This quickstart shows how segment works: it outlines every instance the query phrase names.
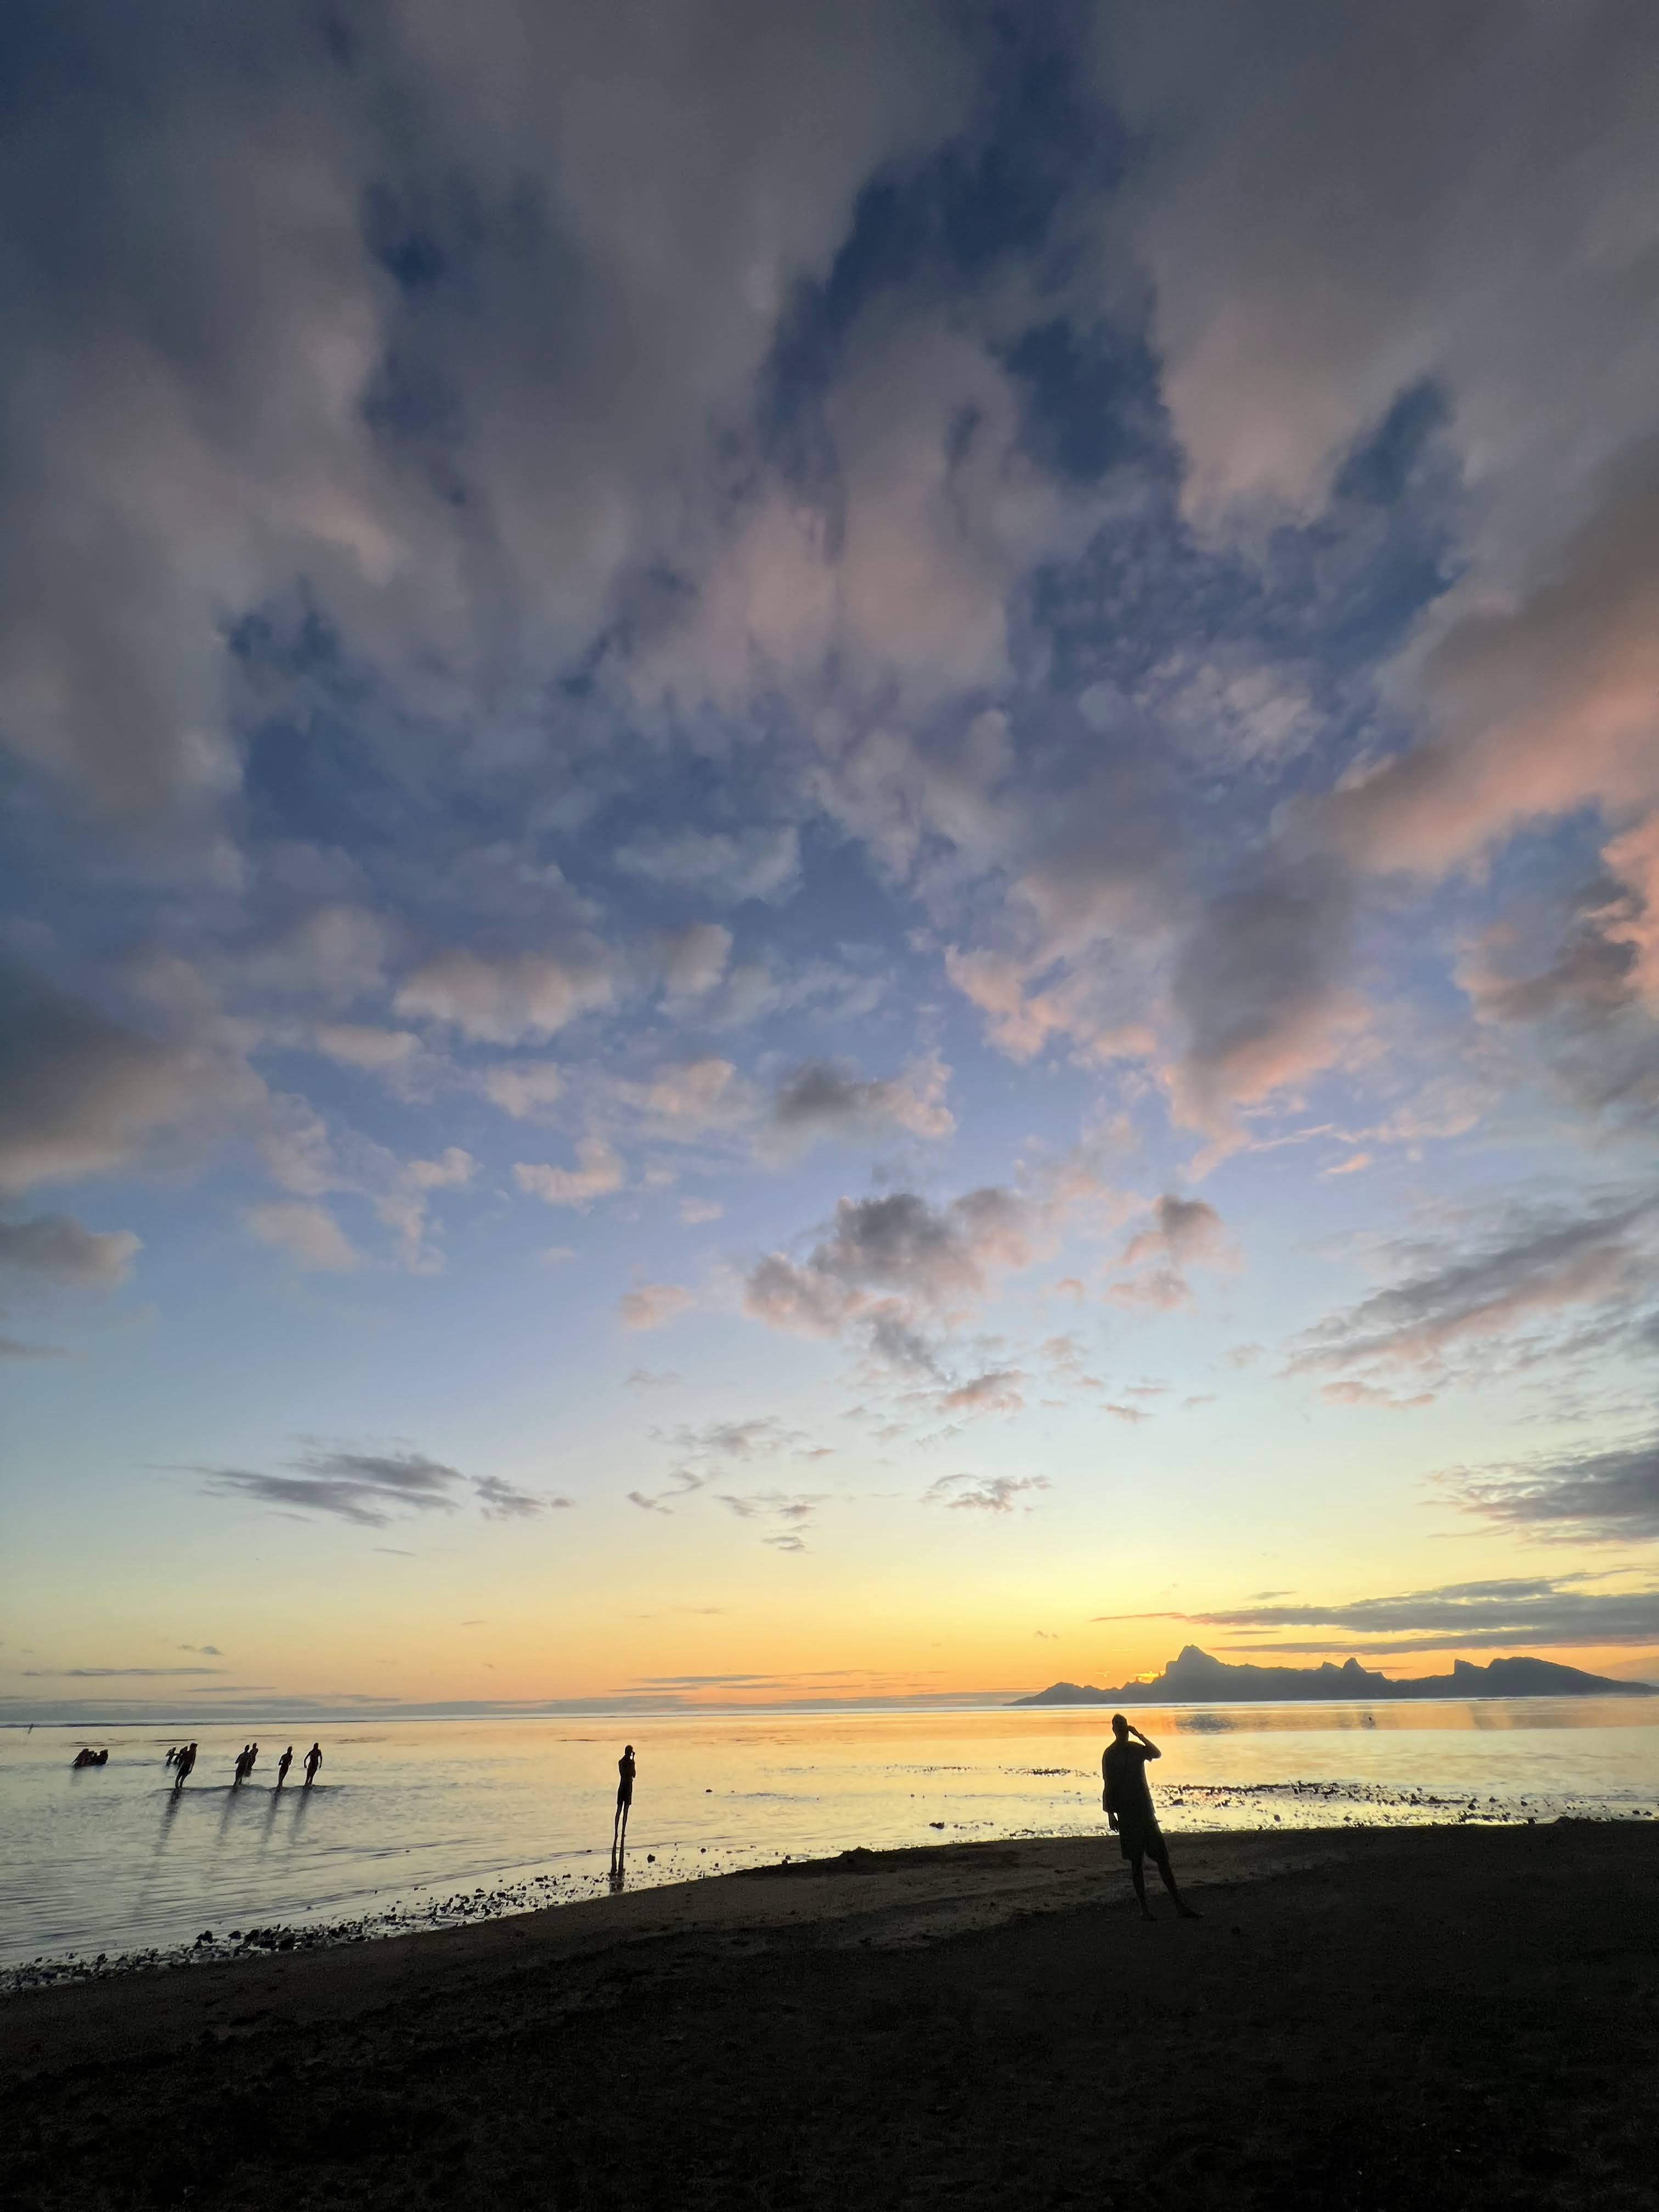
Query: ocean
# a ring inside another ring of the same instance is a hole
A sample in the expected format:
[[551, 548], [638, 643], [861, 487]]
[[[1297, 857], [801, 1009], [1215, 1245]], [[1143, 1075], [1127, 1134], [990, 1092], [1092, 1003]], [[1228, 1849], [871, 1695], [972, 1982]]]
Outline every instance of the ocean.
[[[0, 1978], [11, 1984], [139, 1954], [219, 1955], [252, 1929], [377, 1936], [589, 1897], [606, 1890], [617, 1756], [631, 1741], [639, 1763], [625, 1875], [629, 1887], [724, 1872], [791, 1856], [1013, 1836], [1101, 1832], [1099, 1757], [1109, 1728], [1102, 1709], [994, 1709], [402, 1721], [335, 1719], [258, 1727], [259, 1763], [246, 1787], [230, 1788], [234, 1756], [253, 1730], [202, 1719], [197, 1771], [176, 1796], [164, 1753], [191, 1729], [0, 1728]], [[1165, 1754], [1151, 1771], [1165, 1831], [1578, 1816], [1659, 1819], [1659, 1698], [1580, 1698], [1364, 1706], [1255, 1705], [1139, 1709], [1134, 1717]], [[314, 1790], [298, 1787], [299, 1762], [315, 1735], [325, 1759]], [[110, 1748], [106, 1767], [70, 1770], [82, 1742]], [[280, 1794], [272, 1788], [278, 1753], [292, 1741], [296, 1770]]]

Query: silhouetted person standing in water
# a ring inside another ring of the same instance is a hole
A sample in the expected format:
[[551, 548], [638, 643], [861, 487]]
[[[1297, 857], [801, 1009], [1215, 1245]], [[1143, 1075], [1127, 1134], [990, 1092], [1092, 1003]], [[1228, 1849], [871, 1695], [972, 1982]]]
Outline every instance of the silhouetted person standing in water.
[[319, 1743], [313, 1741], [313, 1745], [306, 1755], [304, 1761], [305, 1777], [305, 1787], [310, 1790], [314, 1781], [316, 1774], [323, 1761], [323, 1758]]
[[283, 1787], [293, 1761], [293, 1747], [290, 1744], [280, 1756], [277, 1767], [277, 1778], [276, 1787], [279, 1790]]
[[1166, 1844], [1158, 1826], [1146, 1772], [1147, 1762], [1160, 1758], [1160, 1751], [1120, 1713], [1113, 1716], [1114, 1741], [1103, 1755], [1103, 1803], [1110, 1827], [1118, 1833], [1123, 1856], [1129, 1861], [1135, 1893], [1145, 1919], [1155, 1919], [1146, 1901], [1143, 1860], [1151, 1855], [1182, 1917], [1200, 1917], [1181, 1897], [1172, 1872]]
[[619, 1777], [613, 1826], [613, 1864], [617, 1863], [625, 1850], [626, 1832], [636, 1770], [636, 1764], [632, 1744], [626, 1746], [618, 1764]]
[[179, 1748], [174, 1758], [175, 1777], [173, 1791], [176, 1795], [182, 1788], [196, 1763], [197, 1744], [193, 1741]]

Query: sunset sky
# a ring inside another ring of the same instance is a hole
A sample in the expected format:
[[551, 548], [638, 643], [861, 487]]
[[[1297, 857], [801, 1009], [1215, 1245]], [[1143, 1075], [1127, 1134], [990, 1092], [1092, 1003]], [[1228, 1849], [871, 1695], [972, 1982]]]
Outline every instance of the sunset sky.
[[1659, 1675], [1659, 13], [1549, 0], [928, 5], [927, 0], [368, 0], [263, 9], [15, 0], [0, 20], [0, 1713], [207, 1710], [254, 1697], [434, 1703], [896, 1698], [1124, 1680], [1184, 1645], [1424, 1671], [1516, 1650]]

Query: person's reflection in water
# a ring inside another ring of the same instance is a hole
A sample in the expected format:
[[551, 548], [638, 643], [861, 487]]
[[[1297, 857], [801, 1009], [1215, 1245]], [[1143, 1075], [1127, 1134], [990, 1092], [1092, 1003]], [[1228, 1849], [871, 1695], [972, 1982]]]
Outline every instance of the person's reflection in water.
[[1144, 1918], [1155, 1919], [1146, 1901], [1143, 1861], [1151, 1855], [1181, 1917], [1196, 1918], [1200, 1916], [1181, 1898], [1170, 1862], [1168, 1849], [1159, 1829], [1146, 1774], [1146, 1763], [1162, 1757], [1158, 1749], [1121, 1713], [1112, 1716], [1114, 1741], [1103, 1755], [1103, 1805], [1111, 1828], [1118, 1834], [1123, 1856], [1129, 1861], [1134, 1890]]
[[633, 1746], [626, 1745], [618, 1764], [619, 1778], [617, 1795], [611, 1859], [613, 1873], [621, 1871], [625, 1856], [626, 1833], [636, 1771], [636, 1764]]
[[216, 1834], [216, 1844], [221, 1845], [224, 1843], [233, 1814], [237, 1805], [240, 1792], [234, 1784], [230, 1789], [225, 1791], [220, 1826]]
[[608, 1887], [611, 1893], [615, 1894], [624, 1891], [626, 1881], [625, 1868], [621, 1857], [612, 1859], [608, 1879]]

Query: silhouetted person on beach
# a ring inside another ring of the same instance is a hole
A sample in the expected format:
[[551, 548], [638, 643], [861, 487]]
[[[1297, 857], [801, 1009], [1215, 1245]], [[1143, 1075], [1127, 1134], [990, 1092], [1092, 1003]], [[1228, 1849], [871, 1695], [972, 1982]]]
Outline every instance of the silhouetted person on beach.
[[1155, 1919], [1146, 1901], [1143, 1861], [1151, 1856], [1182, 1917], [1200, 1917], [1181, 1897], [1170, 1863], [1167, 1846], [1158, 1826], [1146, 1772], [1147, 1762], [1160, 1758], [1160, 1751], [1121, 1713], [1112, 1716], [1114, 1741], [1103, 1755], [1103, 1803], [1110, 1828], [1118, 1834], [1123, 1856], [1129, 1861], [1135, 1893], [1145, 1919]]
[[280, 1756], [277, 1767], [277, 1778], [276, 1786], [278, 1790], [283, 1787], [293, 1761], [294, 1753], [291, 1743]]
[[613, 1826], [612, 1865], [618, 1863], [625, 1850], [627, 1824], [631, 1804], [636, 1764], [632, 1744], [626, 1746], [618, 1764], [619, 1777]]
[[249, 1747], [246, 1744], [234, 1760], [233, 1789], [240, 1788], [246, 1777], [249, 1756]]
[[306, 1755], [304, 1761], [305, 1778], [305, 1786], [308, 1790], [313, 1784], [317, 1771], [324, 1761], [319, 1743], [313, 1741], [313, 1745]]
[[179, 1748], [174, 1757], [175, 1777], [173, 1790], [175, 1795], [180, 1790], [196, 1763], [197, 1744], [191, 1741]]

